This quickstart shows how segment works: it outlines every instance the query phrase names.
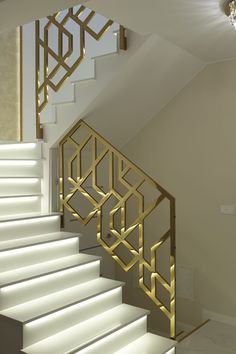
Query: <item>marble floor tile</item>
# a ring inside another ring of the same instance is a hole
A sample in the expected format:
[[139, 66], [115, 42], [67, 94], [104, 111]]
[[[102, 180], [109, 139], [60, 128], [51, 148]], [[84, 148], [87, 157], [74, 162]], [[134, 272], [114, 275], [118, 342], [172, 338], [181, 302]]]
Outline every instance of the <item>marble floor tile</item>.
[[236, 327], [213, 321], [210, 321], [204, 326], [183, 341], [184, 342], [179, 343], [175, 351], [168, 353], [169, 354], [236, 354]]

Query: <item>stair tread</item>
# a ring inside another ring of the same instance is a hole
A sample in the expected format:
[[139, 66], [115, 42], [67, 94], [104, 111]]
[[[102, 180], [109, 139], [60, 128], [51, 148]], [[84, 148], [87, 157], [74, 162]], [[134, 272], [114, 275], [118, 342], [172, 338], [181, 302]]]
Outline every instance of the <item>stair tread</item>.
[[51, 213], [33, 212], [33, 213], [9, 215], [9, 216], [0, 217], [0, 223], [8, 222], [11, 221], [28, 220], [38, 218], [51, 217], [56, 216], [60, 216], [61, 214], [62, 213], [55, 212]]
[[23, 352], [29, 354], [62, 354], [75, 352], [94, 343], [94, 341], [98, 341], [106, 336], [111, 334], [137, 320], [149, 314], [149, 311], [123, 304], [94, 317], [93, 317], [88, 320], [69, 328], [28, 347], [23, 349]]
[[140, 353], [145, 354], [161, 354], [165, 353], [174, 347], [175, 347], [176, 343], [175, 341], [158, 335], [150, 334], [152, 333], [147, 333], [138, 339], [134, 341], [120, 350], [115, 353], [116, 354], [136, 354]]
[[20, 199], [21, 198], [27, 197], [42, 196], [42, 193], [36, 193], [32, 194], [33, 193], [29, 194], [18, 194], [10, 195], [8, 194], [4, 195], [0, 195], [0, 200], [3, 199], [18, 198]]
[[100, 257], [83, 254], [79, 254], [77, 255], [59, 258], [52, 261], [48, 261], [41, 263], [7, 271], [0, 274], [0, 287], [4, 287], [12, 285], [17, 283], [24, 282], [29, 280], [47, 275], [52, 273], [61, 271], [84, 264], [92, 262], [101, 259]]
[[122, 282], [104, 278], [98, 278], [82, 284], [76, 286], [70, 287], [60, 291], [27, 302], [10, 308], [1, 312], [1, 315], [14, 319], [20, 322], [25, 323], [30, 322], [36, 319], [57, 311], [61, 309], [90, 298], [105, 292], [124, 285], [124, 283]]
[[82, 235], [78, 233], [74, 233], [57, 231], [57, 232], [46, 234], [41, 234], [30, 237], [29, 236], [27, 237], [21, 238], [5, 241], [1, 241], [1, 238], [0, 241], [0, 252], [2, 251], [19, 248], [20, 247], [26, 247], [35, 245], [47, 242], [51, 242], [65, 239], [75, 237], [81, 237]]

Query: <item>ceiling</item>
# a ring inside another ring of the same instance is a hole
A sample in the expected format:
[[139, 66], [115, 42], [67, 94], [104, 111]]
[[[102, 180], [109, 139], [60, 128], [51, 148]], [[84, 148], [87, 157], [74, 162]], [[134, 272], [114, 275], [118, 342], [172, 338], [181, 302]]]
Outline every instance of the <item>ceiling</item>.
[[229, 23], [227, 18], [222, 11], [220, 4], [220, 0], [119, 0], [32, 0], [6, 0], [0, 4], [0, 32], [8, 28], [11, 28], [21, 24], [29, 22], [34, 19], [45, 16], [58, 10], [64, 8], [69, 7], [78, 3], [86, 3], [87, 6], [106, 16], [111, 18], [131, 29], [141, 34], [155, 33], [184, 49], [207, 62], [221, 61], [236, 57], [236, 31]]
[[236, 57], [236, 32], [230, 24], [228, 19], [222, 11], [222, 2], [218, 0], [136, 0], [86, 0], [88, 6], [112, 18], [138, 32], [145, 33], [156, 33], [183, 48], [202, 59], [208, 62], [219, 61]]

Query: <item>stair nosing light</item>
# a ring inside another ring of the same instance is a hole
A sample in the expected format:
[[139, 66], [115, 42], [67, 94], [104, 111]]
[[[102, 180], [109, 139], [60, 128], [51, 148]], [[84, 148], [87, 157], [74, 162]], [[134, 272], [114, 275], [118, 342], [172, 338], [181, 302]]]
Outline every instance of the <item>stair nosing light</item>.
[[125, 284], [121, 282], [120, 283], [120, 284], [115, 285], [108, 289], [104, 290], [101, 291], [89, 296], [79, 300], [71, 303], [67, 305], [60, 307], [52, 311], [45, 313], [42, 315], [36, 316], [36, 317], [29, 320], [24, 321], [23, 324], [24, 325], [30, 325], [31, 323], [53, 314], [67, 309], [74, 306], [84, 303], [94, 298], [95, 300], [98, 296], [99, 297], [104, 294], [107, 294], [117, 289], [122, 289], [122, 288]]
[[[108, 338], [114, 334], [120, 335], [116, 332], [118, 332], [133, 324], [134, 325], [140, 322], [143, 320], [147, 319], [147, 317], [150, 312], [148, 310], [146, 314], [142, 314], [136, 316], [138, 317], [134, 320], [131, 320], [124, 324], [120, 325], [120, 326], [105, 333], [100, 336], [99, 336], [83, 345], [71, 350], [64, 354], [85, 354], [87, 350], [89, 350], [92, 348], [88, 348], [95, 344], [105, 339], [110, 339]], [[84, 353], [82, 352], [83, 350], [84, 352]]]
[[63, 268], [46, 273], [39, 274], [39, 275], [27, 278], [14, 282], [2, 285], [2, 287], [0, 284], [0, 292], [3, 291], [7, 291], [10, 289], [8, 288], [14, 287], [21, 284], [26, 282], [35, 280], [38, 278], [43, 278], [49, 276], [53, 274], [57, 274], [61, 272], [66, 272], [66, 271], [74, 268], [78, 268], [85, 265], [92, 263], [96, 263], [101, 261], [101, 257], [96, 258], [98, 259], [93, 259], [86, 261], [83, 262], [76, 265], [71, 266]]
[[[75, 238], [76, 239], [82, 237], [80, 234], [73, 234], [70, 236], [65, 236], [60, 239], [51, 240], [40, 242], [35, 243], [31, 244], [28, 244], [16, 247], [8, 248], [4, 249], [0, 249], [0, 254], [3, 252], [14, 251], [14, 250], [37, 246], [50, 243], [58, 242], [67, 240]], [[35, 235], [35, 237], [42, 236], [40, 235]], [[48, 234], [41, 234], [44, 235], [50, 235], [50, 233]], [[58, 231], [58, 235], [60, 232], [61, 231]], [[16, 240], [20, 240], [20, 237], [19, 239]], [[30, 237], [25, 237], [28, 238]], [[56, 231], [55, 233], [57, 233]]]

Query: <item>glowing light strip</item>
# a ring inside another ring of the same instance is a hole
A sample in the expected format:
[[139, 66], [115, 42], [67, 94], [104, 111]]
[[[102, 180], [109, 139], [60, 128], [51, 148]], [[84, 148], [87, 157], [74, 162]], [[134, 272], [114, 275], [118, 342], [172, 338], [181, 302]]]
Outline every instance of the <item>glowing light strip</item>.
[[83, 307], [90, 305], [97, 302], [102, 299], [105, 301], [109, 298], [116, 294], [120, 293], [121, 295], [121, 288], [117, 288], [98, 295], [74, 305], [70, 306], [69, 307], [62, 310], [60, 310], [47, 316], [43, 317], [31, 322], [26, 324], [25, 327], [29, 327], [31, 328], [47, 322], [53, 319], [58, 319], [64, 316], [64, 315]]
[[26, 246], [22, 248], [13, 249], [15, 250], [2, 251], [1, 255], [1, 259], [5, 257], [7, 257], [14, 256], [18, 254], [22, 254], [30, 252], [30, 253], [36, 251], [36, 252], [40, 250], [46, 249], [63, 247], [66, 245], [73, 244], [77, 244], [78, 242], [78, 238], [74, 238], [72, 239], [55, 241], [37, 245], [27, 246]]
[[38, 178], [0, 178], [0, 185], [5, 184], [16, 185], [18, 184], [22, 185], [27, 184], [25, 185], [32, 184], [30, 185], [38, 183], [41, 180]]
[[26, 219], [23, 219], [11, 221], [0, 222], [0, 228], [12, 227], [16, 226], [15, 227], [23, 225], [29, 225], [37, 223], [48, 222], [53, 222], [60, 219], [60, 216], [58, 215], [54, 215], [56, 216], [51, 216]]
[[37, 161], [33, 160], [0, 160], [0, 166], [33, 166], [37, 164]]
[[22, 143], [18, 144], [0, 144], [0, 150], [22, 150], [35, 149], [37, 145], [35, 144], [37, 143]]
[[0, 205], [3, 204], [10, 204], [30, 202], [34, 202], [38, 200], [40, 200], [38, 199], [41, 197], [37, 196], [19, 197], [21, 196], [17, 197], [12, 197], [4, 198], [0, 198]]
[[47, 275], [40, 278], [36, 278], [31, 280], [23, 281], [19, 283], [11, 285], [4, 287], [1, 288], [1, 293], [5, 293], [18, 290], [34, 284], [38, 284], [43, 283], [46, 281], [50, 283], [51, 279], [55, 280], [56, 278], [60, 278], [67, 274], [76, 273], [78, 273], [85, 269], [94, 268], [100, 265], [100, 261], [95, 261], [90, 263], [82, 265], [78, 265], [77, 267], [65, 270]]
[[146, 320], [147, 316], [145, 316], [138, 320], [137, 320], [115, 332], [90, 345], [88, 347], [77, 352], [74, 353], [77, 354], [86, 354], [90, 352], [95, 349], [97, 347], [106, 343], [113, 340], [114, 338], [119, 336], [126, 332], [133, 327], [137, 327], [142, 324], [146, 322]]

